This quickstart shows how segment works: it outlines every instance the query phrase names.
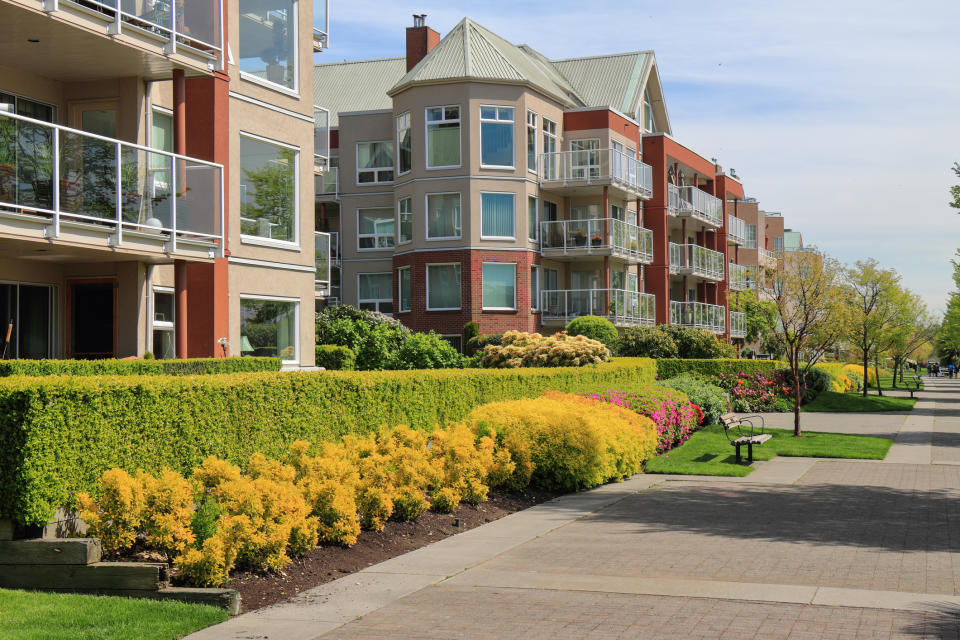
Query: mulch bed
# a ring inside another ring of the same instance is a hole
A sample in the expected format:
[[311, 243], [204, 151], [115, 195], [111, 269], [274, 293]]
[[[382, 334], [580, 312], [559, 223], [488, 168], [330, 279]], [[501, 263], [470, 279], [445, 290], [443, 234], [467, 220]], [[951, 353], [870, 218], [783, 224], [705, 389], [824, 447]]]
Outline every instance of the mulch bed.
[[301, 558], [295, 558], [282, 572], [264, 575], [247, 572], [236, 572], [231, 580], [224, 586], [235, 589], [240, 593], [243, 612], [249, 612], [287, 599], [301, 592], [445, 538], [554, 498], [560, 494], [540, 491], [527, 491], [519, 493], [491, 490], [488, 501], [475, 506], [463, 504], [450, 514], [443, 514], [427, 511], [415, 522], [389, 521], [382, 532], [362, 532], [356, 544], [348, 548], [336, 546], [321, 546], [310, 551]]

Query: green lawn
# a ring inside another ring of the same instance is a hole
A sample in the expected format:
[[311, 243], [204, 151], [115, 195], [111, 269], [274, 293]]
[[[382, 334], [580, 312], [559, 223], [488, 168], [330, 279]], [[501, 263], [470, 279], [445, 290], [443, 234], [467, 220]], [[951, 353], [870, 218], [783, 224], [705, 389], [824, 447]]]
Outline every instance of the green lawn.
[[908, 397], [877, 396], [874, 391], [865, 398], [855, 393], [824, 392], [818, 395], [813, 401], [802, 406], [802, 411], [813, 412], [873, 412], [896, 411], [908, 411], [912, 410], [916, 400]]
[[[905, 374], [904, 375], [903, 383], [898, 381], [896, 389], [904, 390], [905, 389], [916, 389], [915, 383], [913, 381], [913, 373]], [[895, 388], [892, 383], [893, 381], [893, 376], [881, 376], [879, 380], [882, 390], [891, 390]], [[924, 386], [923, 382], [925, 377], [925, 373], [919, 377], [921, 377], [921, 382], [920, 389], [922, 390]], [[871, 389], [875, 389], [873, 386]]]
[[209, 606], [167, 601], [84, 595], [62, 594], [0, 589], [0, 636], [7, 640], [173, 640], [200, 629], [226, 620], [229, 616], [225, 610]]
[[[730, 476], [747, 476], [754, 468], [735, 463], [735, 448], [731, 446], [721, 427], [713, 424], [696, 433], [682, 446], [646, 462], [646, 472], [651, 473]], [[774, 436], [764, 444], [754, 447], [754, 460], [771, 460], [775, 455], [833, 458], [883, 459], [893, 442], [883, 438], [816, 432], [805, 432], [801, 438], [793, 438], [792, 430], [768, 429], [764, 432]], [[745, 459], [748, 452], [744, 446], [742, 452]]]

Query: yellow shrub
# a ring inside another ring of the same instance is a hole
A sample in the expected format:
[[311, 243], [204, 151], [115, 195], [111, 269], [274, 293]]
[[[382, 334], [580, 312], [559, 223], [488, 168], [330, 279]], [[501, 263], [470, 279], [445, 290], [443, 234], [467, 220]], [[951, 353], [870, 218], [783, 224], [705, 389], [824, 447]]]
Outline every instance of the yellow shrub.
[[131, 548], [136, 541], [136, 536], [141, 524], [145, 501], [143, 483], [120, 468], [106, 470], [101, 477], [102, 496], [96, 501], [85, 493], [77, 494], [78, 514], [89, 526], [89, 536], [100, 538], [103, 549], [113, 551]]
[[[855, 375], [862, 381], [863, 369], [862, 365], [852, 364], [843, 365], [842, 371], [849, 374], [851, 373]], [[877, 377], [876, 372], [872, 366], [868, 367], [867, 376], [867, 381], [870, 386], [877, 386]]]
[[434, 491], [435, 496], [443, 492], [440, 504], [436, 505], [438, 511], [449, 511], [462, 501], [474, 504], [487, 500], [488, 488], [485, 481], [494, 464], [493, 449], [493, 440], [487, 435], [478, 439], [473, 430], [462, 424], [452, 426], [445, 430], [436, 430], [431, 437], [432, 447], [430, 451], [442, 471]]
[[177, 473], [169, 469], [164, 469], [158, 479], [141, 470], [137, 472], [137, 479], [143, 488], [144, 502], [141, 517], [141, 528], [146, 535], [148, 546], [164, 552], [169, 558], [176, 553], [182, 553], [186, 548], [194, 543], [195, 537], [191, 527], [196, 492], [192, 483]]
[[482, 366], [492, 368], [581, 366], [603, 362], [610, 358], [610, 350], [602, 343], [583, 336], [569, 336], [565, 331], [546, 338], [538, 333], [525, 333], [517, 331], [507, 331], [502, 338], [501, 345], [489, 345], [484, 348], [482, 359]]
[[318, 457], [308, 456], [309, 442], [297, 441], [291, 447], [288, 462], [297, 472], [297, 486], [312, 509], [312, 514], [318, 518], [319, 541], [349, 546], [355, 543], [360, 532], [360, 525], [355, 497], [356, 487], [359, 477], [356, 467], [348, 460], [342, 446], [326, 444]]

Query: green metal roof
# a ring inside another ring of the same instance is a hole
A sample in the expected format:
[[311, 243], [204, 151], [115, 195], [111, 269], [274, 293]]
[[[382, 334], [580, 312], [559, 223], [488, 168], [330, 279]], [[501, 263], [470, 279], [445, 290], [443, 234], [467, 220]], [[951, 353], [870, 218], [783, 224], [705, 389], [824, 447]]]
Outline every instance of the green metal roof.
[[648, 51], [556, 60], [552, 63], [576, 89], [588, 106], [603, 107], [611, 107], [631, 117], [635, 116], [643, 97], [643, 89], [649, 69], [653, 62], [653, 53]]
[[314, 103], [318, 106], [330, 110], [330, 126], [334, 127], [338, 126], [338, 114], [344, 112], [392, 109], [392, 99], [387, 92], [406, 71], [405, 57], [389, 58], [315, 65], [314, 72]]

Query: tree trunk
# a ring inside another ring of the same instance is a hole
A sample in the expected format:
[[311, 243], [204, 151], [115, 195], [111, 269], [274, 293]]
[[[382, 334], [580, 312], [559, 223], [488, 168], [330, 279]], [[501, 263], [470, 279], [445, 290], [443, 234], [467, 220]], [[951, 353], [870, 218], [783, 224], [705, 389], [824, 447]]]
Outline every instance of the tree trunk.
[[882, 386], [880, 382], [879, 369], [879, 359], [878, 355], [875, 355], [874, 360], [874, 368], [876, 376], [877, 382], [877, 388], [878, 396], [883, 396], [882, 390]]
[[892, 381], [892, 389], [897, 389], [897, 381], [898, 369], [902, 377], [903, 365], [899, 358], [894, 358], [894, 365]]
[[869, 385], [868, 381], [869, 363], [869, 351], [865, 349], [864, 352], [862, 364], [863, 366], [863, 388], [862, 395], [865, 399], [868, 395], [868, 391]]
[[794, 354], [791, 358], [791, 366], [793, 374], [794, 384], [794, 396], [795, 400], [794, 419], [794, 436], [799, 437], [802, 435], [800, 423], [800, 407], [801, 403], [800, 390], [800, 384], [798, 366], [799, 355]]

